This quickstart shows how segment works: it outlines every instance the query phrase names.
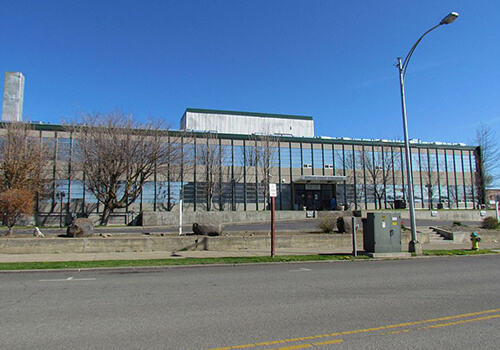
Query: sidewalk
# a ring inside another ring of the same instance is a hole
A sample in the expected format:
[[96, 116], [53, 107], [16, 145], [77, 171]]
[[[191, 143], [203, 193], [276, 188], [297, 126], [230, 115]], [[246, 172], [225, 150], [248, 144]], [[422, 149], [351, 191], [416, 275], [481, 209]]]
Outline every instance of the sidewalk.
[[[271, 251], [257, 250], [239, 250], [237, 251], [194, 251], [170, 252], [132, 252], [110, 253], [74, 253], [52, 254], [0, 254], [0, 263], [19, 262], [44, 262], [67, 261], [89, 261], [112, 260], [131, 260], [154, 259], [171, 259], [194, 258], [242, 257], [263, 256], [269, 256]], [[343, 254], [348, 255], [352, 254], [352, 246], [350, 247], [341, 247], [330, 249], [276, 249], [276, 255], [308, 255], [331, 254]], [[423, 244], [423, 250], [452, 250], [471, 249], [470, 244], [436, 243], [432, 244]], [[480, 249], [500, 250], [500, 242], [480, 243]], [[407, 251], [407, 246], [402, 248]]]

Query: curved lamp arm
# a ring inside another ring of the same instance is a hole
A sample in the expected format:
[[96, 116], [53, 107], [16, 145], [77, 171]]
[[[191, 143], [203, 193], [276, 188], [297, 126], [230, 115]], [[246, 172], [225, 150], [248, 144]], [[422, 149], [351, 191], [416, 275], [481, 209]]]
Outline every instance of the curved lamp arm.
[[427, 31], [417, 40], [408, 53], [399, 69], [403, 71], [402, 75], [404, 79], [406, 72], [407, 68], [412, 55], [418, 45], [425, 36], [432, 31], [442, 25], [447, 25], [452, 23], [457, 19], [459, 15], [455, 12], [451, 12], [451, 13], [441, 20], [441, 22]]

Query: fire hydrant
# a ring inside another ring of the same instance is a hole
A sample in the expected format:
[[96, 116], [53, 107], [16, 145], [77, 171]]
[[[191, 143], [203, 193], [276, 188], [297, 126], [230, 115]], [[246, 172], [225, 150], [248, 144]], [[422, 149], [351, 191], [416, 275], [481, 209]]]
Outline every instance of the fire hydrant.
[[472, 242], [472, 246], [471, 250], [477, 250], [479, 249], [479, 245], [478, 245], [481, 240], [481, 238], [477, 235], [478, 234], [474, 232], [469, 236], [472, 238], [470, 238]]

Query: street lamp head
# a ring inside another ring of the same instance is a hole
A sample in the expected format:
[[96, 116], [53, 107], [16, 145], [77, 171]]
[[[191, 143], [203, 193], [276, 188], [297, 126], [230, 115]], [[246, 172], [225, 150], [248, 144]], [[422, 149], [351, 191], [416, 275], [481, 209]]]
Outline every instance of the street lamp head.
[[444, 25], [443, 24], [447, 25], [452, 23], [458, 18], [459, 14], [456, 12], [452, 12], [449, 14], [444, 18], [442, 20], [440, 23], [440, 25]]

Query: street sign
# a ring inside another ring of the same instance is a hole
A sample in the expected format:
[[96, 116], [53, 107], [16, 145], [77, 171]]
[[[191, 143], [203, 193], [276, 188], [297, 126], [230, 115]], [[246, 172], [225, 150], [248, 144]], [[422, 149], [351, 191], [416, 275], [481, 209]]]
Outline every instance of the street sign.
[[277, 197], [277, 189], [276, 184], [269, 184], [269, 193], [270, 197]]

